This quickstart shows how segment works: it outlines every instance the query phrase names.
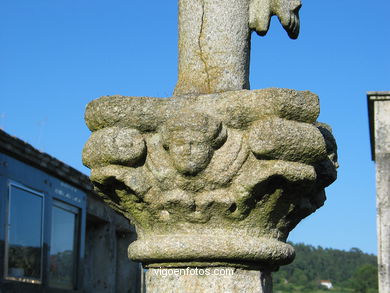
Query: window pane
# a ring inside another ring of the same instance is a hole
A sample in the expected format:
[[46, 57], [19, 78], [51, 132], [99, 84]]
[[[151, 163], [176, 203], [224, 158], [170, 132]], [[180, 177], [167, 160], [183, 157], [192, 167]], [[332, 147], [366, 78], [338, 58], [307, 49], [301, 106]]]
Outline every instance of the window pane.
[[8, 242], [6, 247], [8, 255], [7, 277], [16, 280], [34, 282], [40, 282], [41, 278], [42, 260], [42, 227], [43, 205], [43, 197], [27, 190], [11, 185], [10, 188], [9, 211], [8, 232]]
[[73, 289], [74, 285], [74, 281], [75, 257], [76, 253], [75, 248], [75, 241], [77, 217], [75, 213], [58, 206], [53, 206], [52, 213], [52, 226], [51, 235], [50, 256], [49, 285], [52, 287], [66, 289]]

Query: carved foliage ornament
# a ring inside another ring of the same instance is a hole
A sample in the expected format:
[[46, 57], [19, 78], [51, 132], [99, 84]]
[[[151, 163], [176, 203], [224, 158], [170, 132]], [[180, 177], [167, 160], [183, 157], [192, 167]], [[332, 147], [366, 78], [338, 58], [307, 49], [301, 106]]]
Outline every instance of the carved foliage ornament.
[[[83, 151], [83, 163], [91, 169], [91, 179], [103, 196], [111, 205], [133, 221], [137, 228], [139, 240], [130, 246], [129, 254], [133, 258], [151, 264], [159, 263], [178, 264], [177, 244], [182, 244], [180, 263], [215, 259], [216, 264], [222, 261], [231, 265], [246, 260], [250, 265], [264, 263], [279, 265], [292, 261], [293, 250], [284, 243], [289, 233], [301, 220], [322, 205], [325, 199], [324, 188], [336, 179], [337, 156], [335, 141], [328, 126], [315, 122], [319, 112], [318, 99], [313, 93], [279, 89], [265, 90], [228, 92], [216, 95], [198, 95], [165, 99], [121, 97], [103, 97], [90, 103], [86, 110], [86, 122], [93, 132]], [[217, 244], [222, 247], [218, 254], [209, 247]], [[230, 247], [222, 248], [226, 241], [236, 246], [233, 251]], [[236, 237], [243, 237], [246, 243], [237, 243]], [[160, 238], [159, 246], [155, 248], [155, 239]], [[273, 245], [264, 245], [271, 241]]]

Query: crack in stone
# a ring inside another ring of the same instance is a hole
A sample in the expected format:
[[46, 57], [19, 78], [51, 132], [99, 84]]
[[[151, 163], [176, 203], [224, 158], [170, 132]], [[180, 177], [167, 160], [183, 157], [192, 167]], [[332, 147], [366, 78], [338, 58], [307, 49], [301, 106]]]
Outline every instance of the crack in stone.
[[208, 93], [211, 93], [211, 84], [209, 70], [206, 60], [204, 57], [204, 53], [202, 47], [201, 41], [203, 33], [204, 27], [205, 8], [205, 5], [204, 0], [202, 0], [202, 10], [201, 23], [199, 35], [198, 42], [200, 53], [200, 58], [204, 65], [205, 69], [206, 76], [207, 82], [207, 87]]

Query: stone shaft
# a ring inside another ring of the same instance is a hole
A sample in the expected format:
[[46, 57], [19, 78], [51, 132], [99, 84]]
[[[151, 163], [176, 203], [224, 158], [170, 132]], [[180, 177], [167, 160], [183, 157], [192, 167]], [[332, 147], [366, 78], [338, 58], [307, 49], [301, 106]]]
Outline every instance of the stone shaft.
[[378, 262], [379, 284], [379, 292], [381, 293], [390, 292], [390, 206], [389, 202], [390, 190], [390, 154], [387, 154], [387, 156], [377, 157], [376, 174], [377, 196], [377, 224], [378, 246]]
[[371, 132], [373, 151], [373, 158], [376, 163], [376, 178], [377, 200], [377, 224], [378, 246], [378, 262], [379, 284], [379, 293], [390, 292], [390, 92], [368, 92]]
[[178, 292], [189, 293], [243, 293], [272, 293], [272, 281], [270, 272], [261, 272], [253, 270], [245, 270], [228, 267], [211, 267], [207, 268], [193, 268], [159, 269], [149, 269], [146, 275], [146, 283], [149, 293], [174, 293]]
[[250, 43], [249, 12], [249, 0], [179, 0], [179, 49], [178, 80], [174, 95], [199, 94], [215, 93], [234, 90], [249, 89], [249, 65]]

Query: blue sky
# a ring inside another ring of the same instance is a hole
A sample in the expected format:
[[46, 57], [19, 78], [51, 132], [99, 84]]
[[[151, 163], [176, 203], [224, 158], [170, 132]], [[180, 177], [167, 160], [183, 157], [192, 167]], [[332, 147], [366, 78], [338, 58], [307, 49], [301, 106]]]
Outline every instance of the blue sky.
[[[86, 103], [100, 96], [117, 94], [135, 96], [167, 97], [171, 95], [177, 78], [177, 1], [105, 0], [2, 0], [0, 6], [0, 127], [9, 133], [26, 141], [85, 173], [90, 172], [81, 164], [81, 150], [89, 135], [83, 116]], [[332, 0], [322, 1], [304, 0], [301, 12], [301, 33], [298, 40], [290, 40], [275, 18], [266, 37], [252, 36], [251, 76], [251, 88], [281, 87], [313, 91], [321, 97], [321, 121], [332, 125], [339, 148], [339, 178], [327, 191], [328, 199], [324, 207], [302, 222], [290, 235], [292, 241], [343, 249], [357, 247], [366, 252], [376, 253], [375, 200], [375, 164], [371, 161], [366, 100], [366, 91], [389, 90], [390, 65], [389, 42], [390, 21], [388, 14], [390, 4], [388, 0], [359, 1], [353, 0]]]

